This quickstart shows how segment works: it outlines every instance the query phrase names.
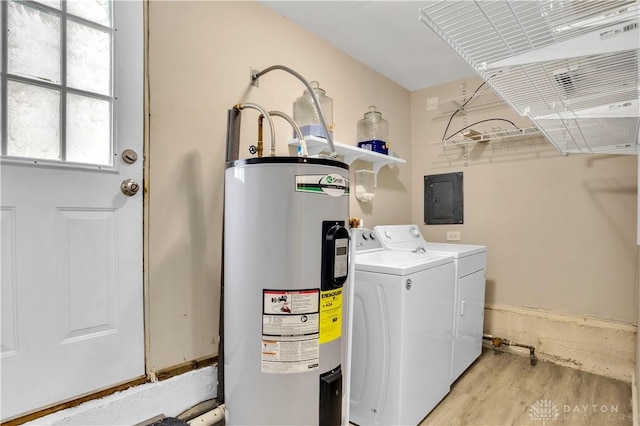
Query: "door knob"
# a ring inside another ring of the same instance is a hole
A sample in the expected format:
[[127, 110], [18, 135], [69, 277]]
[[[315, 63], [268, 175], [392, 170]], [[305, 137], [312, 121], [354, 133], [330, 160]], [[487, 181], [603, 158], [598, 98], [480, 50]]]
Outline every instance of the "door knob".
[[140, 189], [140, 185], [132, 179], [127, 179], [121, 182], [121, 190], [124, 195], [131, 196], [135, 195], [139, 190]]

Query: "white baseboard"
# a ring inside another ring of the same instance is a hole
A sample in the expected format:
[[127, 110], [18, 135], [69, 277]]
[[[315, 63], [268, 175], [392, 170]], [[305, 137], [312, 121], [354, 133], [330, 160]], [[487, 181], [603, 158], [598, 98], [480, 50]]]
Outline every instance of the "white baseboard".
[[203, 401], [215, 398], [217, 381], [217, 366], [210, 366], [179, 375], [163, 381], [143, 384], [99, 399], [89, 401], [75, 407], [53, 413], [47, 416], [39, 418], [26, 424], [41, 425], [133, 425], [144, 422], [159, 415], [170, 417], [176, 416]]
[[[612, 378], [631, 382], [631, 376], [635, 368], [636, 329], [634, 324], [567, 315], [556, 314], [533, 309], [501, 305], [487, 305], [485, 308], [484, 333], [534, 347], [538, 359]], [[513, 348], [512, 352], [529, 356], [528, 351]]]

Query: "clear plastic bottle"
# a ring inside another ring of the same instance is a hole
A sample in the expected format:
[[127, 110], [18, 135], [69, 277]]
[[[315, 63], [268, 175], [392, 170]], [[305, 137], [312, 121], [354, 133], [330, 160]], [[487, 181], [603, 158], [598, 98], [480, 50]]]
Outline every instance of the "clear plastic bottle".
[[382, 118], [382, 114], [378, 111], [375, 106], [370, 106], [368, 112], [364, 114], [364, 118], [358, 121], [357, 126], [357, 135], [358, 147], [385, 154], [388, 154], [388, 121]]
[[[324, 127], [323, 127], [317, 110], [309, 91], [305, 90], [302, 96], [298, 97], [294, 103], [293, 108], [293, 119], [299, 127], [304, 136], [315, 136], [325, 138], [327, 137]], [[319, 85], [318, 81], [311, 81], [310, 84], [319, 101], [329, 132], [333, 133], [333, 101]]]

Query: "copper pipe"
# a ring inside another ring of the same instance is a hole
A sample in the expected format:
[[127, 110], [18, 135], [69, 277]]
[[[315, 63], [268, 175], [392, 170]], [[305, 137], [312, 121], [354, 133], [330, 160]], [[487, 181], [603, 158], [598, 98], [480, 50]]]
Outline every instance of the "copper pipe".
[[537, 362], [537, 358], [535, 354], [535, 349], [533, 346], [512, 342], [506, 339], [498, 337], [494, 337], [490, 335], [483, 335], [483, 339], [491, 341], [493, 349], [504, 345], [507, 346], [515, 346], [525, 348], [529, 350], [530, 354], [530, 361], [532, 366], [535, 366]]
[[270, 156], [275, 156], [275, 132], [272, 119], [268, 112], [261, 106], [257, 104], [253, 103], [244, 103], [240, 104], [237, 104], [234, 108], [241, 110], [245, 108], [250, 108], [258, 110], [263, 116], [267, 118], [270, 126], [271, 141], [270, 150]]
[[258, 130], [257, 151], [257, 155], [258, 157], [262, 157], [263, 153], [263, 123], [264, 115], [260, 114], [258, 118]]

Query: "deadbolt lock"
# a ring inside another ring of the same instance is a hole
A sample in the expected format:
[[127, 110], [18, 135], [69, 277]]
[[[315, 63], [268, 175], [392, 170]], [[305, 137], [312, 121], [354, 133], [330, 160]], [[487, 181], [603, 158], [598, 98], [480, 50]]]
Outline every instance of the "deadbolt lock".
[[140, 185], [132, 179], [127, 179], [121, 182], [121, 190], [124, 195], [131, 196], [135, 195], [139, 190], [140, 189]]
[[137, 154], [134, 150], [130, 149], [126, 149], [122, 152], [121, 157], [124, 162], [128, 164], [132, 164], [136, 162], [138, 158]]

